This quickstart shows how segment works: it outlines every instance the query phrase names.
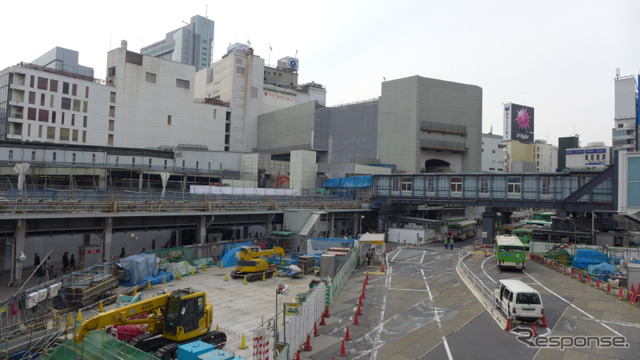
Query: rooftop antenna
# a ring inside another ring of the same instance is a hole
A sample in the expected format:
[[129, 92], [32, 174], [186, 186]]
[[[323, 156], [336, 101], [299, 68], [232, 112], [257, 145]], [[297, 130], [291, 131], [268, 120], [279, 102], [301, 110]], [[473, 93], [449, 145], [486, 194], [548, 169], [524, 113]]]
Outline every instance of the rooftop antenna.
[[620, 68], [616, 68], [616, 79], [618, 79], [620, 74]]

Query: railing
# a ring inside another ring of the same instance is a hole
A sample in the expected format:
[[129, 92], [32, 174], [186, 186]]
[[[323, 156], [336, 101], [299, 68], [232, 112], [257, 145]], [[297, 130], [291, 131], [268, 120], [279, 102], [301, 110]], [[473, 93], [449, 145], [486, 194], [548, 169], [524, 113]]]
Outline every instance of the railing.
[[485, 301], [487, 306], [493, 307], [495, 306], [494, 299], [493, 291], [486, 286], [466, 265], [464, 262], [465, 259], [473, 254], [474, 249], [469, 246], [463, 248], [458, 255], [458, 269], [463, 272], [467, 279], [471, 282], [473, 286], [480, 294]]

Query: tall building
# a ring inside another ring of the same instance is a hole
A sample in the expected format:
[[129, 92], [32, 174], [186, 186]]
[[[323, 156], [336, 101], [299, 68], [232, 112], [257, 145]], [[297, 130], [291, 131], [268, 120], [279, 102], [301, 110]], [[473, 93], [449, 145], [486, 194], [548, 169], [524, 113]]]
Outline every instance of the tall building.
[[[21, 64], [0, 71], [0, 111], [0, 139], [63, 144], [74, 144], [137, 148], [154, 148], [166, 146], [195, 145], [205, 149], [223, 151], [224, 147], [224, 132], [230, 112], [228, 104], [212, 101], [194, 99], [194, 74], [192, 66], [142, 55], [128, 50], [124, 40], [122, 46], [109, 52], [107, 58], [107, 73], [106, 84], [100, 83], [87, 75], [30, 64]], [[48, 63], [68, 63], [68, 59], [62, 58]]]
[[93, 78], [94, 74], [93, 68], [79, 65], [79, 52], [77, 51], [60, 47], [56, 47], [32, 61], [31, 64], [72, 74]]
[[535, 144], [535, 150], [536, 172], [555, 172], [557, 168], [558, 156], [558, 150], [557, 146], [551, 144], [547, 144], [545, 140], [536, 139], [534, 142]]
[[227, 151], [250, 152], [257, 152], [258, 144], [257, 134], [258, 130], [258, 116], [262, 114], [304, 103], [314, 101], [324, 106], [326, 100], [326, 91], [322, 85], [315, 83], [298, 85], [297, 81], [298, 59], [288, 57], [279, 61], [276, 68], [265, 66], [265, 61], [259, 56], [254, 54], [253, 49], [245, 44], [236, 43], [229, 46], [225, 55], [213, 65], [213, 69], [204, 69], [196, 74], [196, 97], [219, 100], [231, 104], [231, 116], [229, 125], [226, 129], [225, 147]]
[[377, 151], [380, 162], [387, 164], [397, 164], [397, 170], [409, 173], [432, 172], [476, 172], [481, 170], [482, 114], [482, 87], [416, 76], [382, 82], [378, 111]]
[[503, 172], [504, 160], [504, 152], [503, 135], [487, 134], [482, 133], [482, 172]]
[[196, 72], [207, 67], [211, 67], [212, 59], [214, 32], [214, 21], [204, 17], [197, 15], [191, 18], [191, 23], [180, 28], [167, 33], [165, 39], [144, 47], [140, 51], [141, 54], [190, 65], [194, 66]]
[[575, 136], [567, 137], [562, 137], [558, 139], [558, 163], [557, 167], [558, 171], [562, 171], [566, 169], [567, 165], [566, 160], [566, 149], [579, 148], [579, 136]]
[[615, 90], [614, 127], [612, 131], [612, 146], [614, 150], [638, 150], [638, 112], [640, 106], [638, 102], [638, 87], [640, 84], [640, 76], [629, 76], [619, 77], [619, 69], [616, 70], [618, 74], [614, 80]]

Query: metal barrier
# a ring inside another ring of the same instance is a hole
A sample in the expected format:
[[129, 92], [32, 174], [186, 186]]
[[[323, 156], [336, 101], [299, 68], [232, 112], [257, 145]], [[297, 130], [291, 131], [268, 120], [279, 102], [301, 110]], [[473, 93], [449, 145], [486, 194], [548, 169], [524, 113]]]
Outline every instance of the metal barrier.
[[495, 304], [494, 298], [493, 291], [486, 286], [466, 265], [463, 260], [472, 255], [474, 250], [470, 246], [466, 246], [460, 251], [458, 255], [458, 269], [463, 273], [476, 289], [480, 294], [489, 304]]

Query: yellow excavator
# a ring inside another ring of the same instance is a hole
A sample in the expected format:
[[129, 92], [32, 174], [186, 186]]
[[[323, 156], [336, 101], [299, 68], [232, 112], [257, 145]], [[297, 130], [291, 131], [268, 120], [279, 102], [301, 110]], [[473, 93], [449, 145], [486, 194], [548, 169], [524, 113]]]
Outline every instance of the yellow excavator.
[[236, 269], [231, 274], [232, 278], [239, 279], [243, 279], [246, 277], [247, 281], [251, 281], [262, 280], [263, 276], [266, 278], [271, 278], [277, 269], [277, 264], [269, 264], [266, 259], [272, 256], [279, 255], [284, 258], [284, 249], [281, 247], [275, 247], [271, 249], [262, 249], [258, 246], [242, 246], [240, 250], [236, 254]]
[[[211, 344], [218, 348], [223, 347], [227, 340], [225, 332], [210, 331], [212, 320], [212, 305], [206, 301], [206, 293], [202, 291], [196, 291], [190, 288], [185, 288], [156, 296], [152, 298], [101, 313], [86, 320], [77, 329], [75, 339], [77, 343], [82, 342], [88, 332], [108, 326], [119, 325], [147, 325], [147, 332], [132, 339], [128, 344], [146, 352], [153, 352], [156, 357], [162, 359], [175, 359], [178, 345], [198, 340]], [[146, 319], [130, 319], [144, 313], [150, 313]]]

